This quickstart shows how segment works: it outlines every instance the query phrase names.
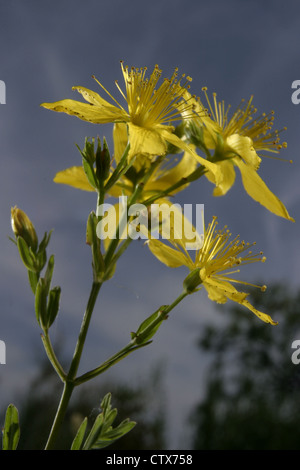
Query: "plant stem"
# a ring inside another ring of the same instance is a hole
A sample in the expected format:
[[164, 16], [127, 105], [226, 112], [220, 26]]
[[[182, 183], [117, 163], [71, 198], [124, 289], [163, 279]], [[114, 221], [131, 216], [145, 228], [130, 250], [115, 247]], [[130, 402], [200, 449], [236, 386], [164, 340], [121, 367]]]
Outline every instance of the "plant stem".
[[47, 443], [44, 450], [53, 450], [54, 445], [56, 440], [67, 409], [73, 391], [74, 385], [72, 382], [66, 381], [64, 387], [60, 402], [58, 408], [51, 430]]
[[97, 298], [100, 289], [102, 284], [97, 282], [93, 282], [89, 298], [84, 316], [82, 322], [76, 346], [73, 357], [67, 377], [64, 382], [64, 387], [62, 395], [50, 433], [45, 449], [46, 450], [52, 449], [55, 443], [57, 436], [65, 415], [75, 384], [74, 380], [78, 369], [84, 345], [87, 334], [93, 311]]
[[66, 378], [66, 374], [64, 371], [55, 354], [49, 337], [48, 332], [46, 332], [45, 335], [41, 335], [45, 350], [50, 361], [57, 374], [61, 379], [64, 383]]
[[[140, 344], [137, 342], [137, 338], [134, 338], [123, 348], [117, 353], [96, 368], [80, 376], [75, 380], [75, 384], [78, 385], [85, 382], [90, 380], [95, 377], [101, 374], [132, 352], [151, 343], [151, 341]], [[189, 293], [187, 291], [183, 291], [170, 305], [163, 306], [161, 309], [161, 313], [164, 320], [170, 311], [174, 309]], [[154, 328], [156, 324], [162, 322], [162, 317], [158, 318], [157, 317], [157, 321], [152, 323], [150, 327]]]
[[78, 369], [83, 349], [86, 337], [91, 319], [93, 311], [102, 283], [97, 282], [93, 282], [90, 295], [85, 313], [82, 322], [81, 327], [76, 346], [71, 364], [68, 375], [68, 380], [74, 380]]

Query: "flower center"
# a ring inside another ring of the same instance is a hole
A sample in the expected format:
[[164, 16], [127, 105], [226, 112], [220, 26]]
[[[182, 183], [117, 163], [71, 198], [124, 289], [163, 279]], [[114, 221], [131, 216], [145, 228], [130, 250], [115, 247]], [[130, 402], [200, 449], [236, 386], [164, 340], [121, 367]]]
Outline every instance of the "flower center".
[[[250, 244], [240, 240], [239, 236], [230, 241], [231, 234], [226, 226], [221, 230], [217, 230], [217, 221], [215, 217], [209, 225], [204, 238], [204, 242], [202, 247], [197, 254], [195, 265], [200, 268], [200, 275], [203, 282], [206, 276], [214, 276], [224, 280], [229, 280], [228, 275], [238, 271], [239, 270], [228, 271], [239, 266], [259, 261], [264, 263], [265, 259], [262, 252], [258, 253], [254, 253], [249, 249], [256, 244], [254, 243]], [[225, 274], [218, 274], [223, 272]]]
[[[146, 78], [147, 67], [130, 69], [121, 62], [121, 65], [125, 83], [126, 91], [126, 97], [116, 82], [116, 84], [119, 90], [127, 102], [128, 106], [128, 112], [132, 123], [142, 127], [150, 128], [156, 125], [170, 123], [178, 119], [182, 120], [182, 115], [179, 113], [186, 112], [190, 117], [193, 112], [193, 105], [183, 98], [184, 91], [189, 89], [191, 78], [184, 75], [178, 81], [178, 71], [176, 68], [171, 78], [163, 80], [159, 87], [158, 84], [162, 73], [157, 64], [149, 78]], [[185, 79], [184, 84], [180, 83]]]
[[[286, 142], [280, 143], [279, 135], [281, 131], [276, 130], [272, 130], [274, 118], [274, 110], [267, 114], [263, 113], [258, 117], [254, 119], [257, 109], [252, 105], [253, 95], [248, 101], [242, 100], [231, 117], [229, 118], [230, 105], [225, 108], [224, 101], [217, 101], [217, 94], [213, 92], [213, 103], [210, 102], [207, 92], [207, 88], [203, 86], [202, 91], [204, 92], [211, 118], [219, 125], [225, 138], [235, 134], [246, 136], [252, 139], [255, 150], [265, 150], [277, 153], [282, 148], [287, 146]], [[286, 131], [286, 128], [281, 129]]]

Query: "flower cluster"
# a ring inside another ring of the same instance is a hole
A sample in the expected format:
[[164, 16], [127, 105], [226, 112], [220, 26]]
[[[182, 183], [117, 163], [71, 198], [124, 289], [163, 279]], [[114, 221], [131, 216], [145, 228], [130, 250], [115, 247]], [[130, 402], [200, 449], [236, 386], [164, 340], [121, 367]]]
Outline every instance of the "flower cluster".
[[[253, 97], [241, 103], [234, 112], [223, 101], [219, 102], [215, 92], [211, 102], [205, 86], [202, 90], [205, 101], [190, 92], [191, 78], [183, 74], [180, 78], [176, 69], [170, 78], [162, 79], [162, 70], [156, 65], [149, 76], [146, 68], [129, 68], [121, 62], [121, 69], [124, 81], [124, 88], [116, 81], [116, 86], [124, 103], [117, 99], [94, 77], [107, 99], [95, 92], [81, 86], [72, 87], [84, 97], [86, 102], [65, 99], [52, 103], [42, 103], [43, 108], [65, 113], [95, 124], [113, 123], [114, 151], [105, 172], [99, 170], [102, 152], [87, 158], [87, 152], [82, 152], [84, 165], [72, 167], [57, 173], [53, 181], [89, 191], [97, 191], [102, 202], [106, 197], [128, 196], [131, 203], [143, 202], [151, 213], [151, 203], [159, 201], [169, 202], [170, 197], [190, 184], [197, 183], [203, 175], [215, 185], [213, 196], [224, 196], [234, 184], [237, 168], [240, 172], [244, 188], [250, 197], [278, 216], [293, 221], [283, 203], [268, 187], [259, 174], [259, 168], [266, 153], [273, 154], [288, 146], [284, 141], [281, 145], [278, 131], [273, 130], [274, 112], [255, 118], [257, 111], [253, 104]], [[205, 230], [202, 247], [195, 252], [193, 259], [187, 249], [183, 239], [179, 239], [173, 234], [168, 244], [163, 241], [149, 239], [147, 244], [151, 252], [162, 262], [170, 267], [186, 266], [190, 272], [184, 282], [185, 291], [190, 293], [204, 287], [212, 301], [223, 303], [229, 299], [243, 305], [265, 322], [276, 324], [268, 315], [256, 310], [247, 299], [248, 294], [237, 290], [232, 283], [249, 284], [231, 277], [233, 272], [238, 273], [242, 265], [265, 260], [261, 253], [252, 253], [253, 245], [240, 241], [239, 237], [232, 238], [227, 228], [218, 231], [215, 217]], [[112, 252], [112, 244], [105, 243], [104, 248], [108, 253]]]

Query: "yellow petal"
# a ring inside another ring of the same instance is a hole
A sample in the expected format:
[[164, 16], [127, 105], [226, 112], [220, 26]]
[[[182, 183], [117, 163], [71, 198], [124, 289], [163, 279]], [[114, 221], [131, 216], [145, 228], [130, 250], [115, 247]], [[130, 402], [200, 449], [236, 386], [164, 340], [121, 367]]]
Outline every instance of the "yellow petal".
[[174, 268], [185, 265], [186, 266], [188, 265], [187, 260], [183, 253], [168, 246], [156, 239], [147, 240], [147, 244], [150, 250], [157, 259], [169, 267]]
[[[197, 162], [195, 158], [189, 152], [185, 152], [177, 165], [168, 170], [159, 170], [162, 175], [163, 176], [157, 177], [157, 175], [147, 183], [145, 189], [148, 191], [162, 191], [167, 189], [174, 184], [183, 178], [188, 176], [195, 170], [197, 166]], [[176, 190], [171, 193], [174, 194], [179, 190], [181, 190], [188, 185], [185, 185]]]
[[113, 132], [114, 152], [114, 157], [117, 163], [118, 163], [123, 155], [125, 150], [128, 143], [128, 131], [127, 124], [123, 123], [116, 123], [113, 128]]
[[151, 205], [151, 224], [152, 234], [156, 232], [161, 238], [174, 242], [181, 247], [182, 247], [183, 251], [200, 249], [203, 244], [203, 236], [197, 233], [197, 231], [182, 209], [180, 205], [174, 204], [167, 199], [160, 199], [157, 203]]
[[[214, 197], [215, 196], [224, 196], [233, 185], [235, 181], [235, 170], [233, 165], [231, 161], [227, 160], [222, 160], [224, 161], [220, 161], [216, 164], [218, 164], [222, 173], [223, 178], [220, 184], [216, 186], [213, 192]], [[209, 181], [215, 183], [215, 179], [213, 174], [210, 172], [206, 172], [205, 175]]]
[[204, 286], [207, 292], [208, 296], [209, 299], [217, 303], [223, 304], [227, 302], [227, 298], [224, 294], [220, 289], [214, 287], [207, 283], [203, 283]]
[[263, 321], [271, 324], [276, 326], [277, 322], [274, 322], [270, 316], [264, 313], [257, 310], [247, 299], [248, 294], [246, 293], [237, 291], [229, 282], [219, 281], [213, 278], [206, 277], [203, 282], [203, 284], [207, 291], [210, 299], [215, 301], [218, 303], [225, 303], [227, 299], [229, 299], [247, 308]]
[[199, 163], [212, 172], [216, 180], [216, 184], [220, 184], [222, 180], [222, 175], [219, 167], [215, 164], [199, 156], [193, 149], [193, 148], [188, 145], [178, 137], [174, 134], [165, 130], [161, 130], [161, 134], [165, 139], [166, 141], [191, 154]]
[[295, 220], [289, 215], [287, 210], [282, 202], [272, 193], [264, 182], [255, 170], [255, 169], [247, 165], [237, 158], [234, 163], [239, 167], [241, 174], [244, 187], [246, 191], [253, 199], [261, 204], [267, 209], [271, 212], [277, 215], [285, 218], [291, 221]]
[[249, 301], [247, 300], [245, 300], [241, 302], [241, 305], [245, 306], [247, 308], [255, 314], [261, 320], [266, 323], [269, 323], [273, 325], [277, 325], [279, 323], [274, 321], [273, 320], [269, 315], [259, 311], [251, 305]]
[[108, 108], [111, 107], [115, 108], [115, 106], [105, 100], [97, 93], [84, 87], [79, 86], [75, 86], [71, 89], [78, 91], [83, 97], [83, 98], [91, 104], [101, 107], [104, 106]]
[[68, 185], [82, 190], [89, 191], [96, 191], [91, 185], [88, 180], [82, 167], [75, 166], [59, 172], [55, 175], [54, 182]]
[[207, 276], [203, 280], [203, 284], [209, 294], [209, 298], [219, 303], [225, 303], [226, 299], [230, 298], [235, 301], [239, 303], [246, 298], [247, 294], [239, 292], [233, 285], [226, 281], [222, 281], [215, 278]]
[[250, 138], [246, 136], [242, 136], [238, 134], [233, 134], [226, 139], [226, 144], [230, 146], [246, 163], [252, 167], [257, 170], [259, 167], [261, 162], [261, 158], [257, 154], [253, 146], [253, 142]]
[[133, 157], [138, 155], [153, 156], [163, 155], [166, 153], [167, 147], [166, 143], [160, 132], [154, 130], [141, 127], [130, 122], [128, 123], [129, 135], [130, 149], [128, 157], [129, 161]]
[[[202, 103], [187, 91], [185, 91], [183, 95], [184, 100], [193, 106], [193, 112], [194, 112], [192, 120], [193, 120], [201, 126], [205, 125], [204, 131], [206, 144], [208, 148], [214, 148], [215, 141], [212, 136], [213, 136], [217, 133], [221, 133], [222, 129], [216, 121], [212, 120]], [[185, 120], [188, 120], [190, 114], [190, 110], [182, 112], [182, 115]], [[212, 147], [209, 146], [208, 143], [212, 143]]]
[[90, 104], [84, 103], [69, 99], [59, 101], [52, 103], [42, 103], [41, 106], [47, 109], [58, 112], [62, 112], [71, 115], [75, 116], [83, 120], [97, 124], [101, 124], [119, 121], [126, 121], [128, 118], [125, 112], [118, 108], [112, 105], [99, 107]]

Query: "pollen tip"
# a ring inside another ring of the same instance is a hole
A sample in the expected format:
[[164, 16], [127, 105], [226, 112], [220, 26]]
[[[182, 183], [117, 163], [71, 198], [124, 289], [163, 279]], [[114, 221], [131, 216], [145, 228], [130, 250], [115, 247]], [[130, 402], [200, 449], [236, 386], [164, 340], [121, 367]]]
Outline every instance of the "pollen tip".
[[266, 285], [262, 285], [264, 286], [261, 286], [261, 291], [264, 292], [267, 290], [267, 286]]

